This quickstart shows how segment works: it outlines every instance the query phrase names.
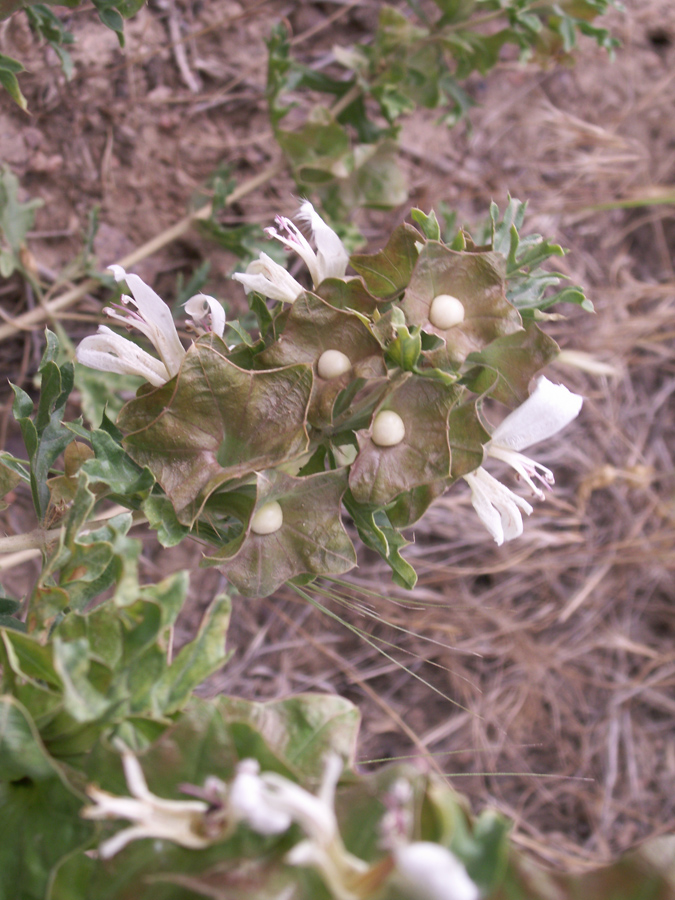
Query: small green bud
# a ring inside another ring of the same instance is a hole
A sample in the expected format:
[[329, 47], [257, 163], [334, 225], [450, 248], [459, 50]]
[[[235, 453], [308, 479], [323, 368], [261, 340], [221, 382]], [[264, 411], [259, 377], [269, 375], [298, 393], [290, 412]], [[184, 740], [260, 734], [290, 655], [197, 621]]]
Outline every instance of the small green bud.
[[261, 535], [266, 535], [271, 534], [279, 530], [283, 523], [283, 513], [280, 504], [276, 501], [272, 501], [262, 506], [254, 515], [251, 521], [251, 531], [256, 534]]
[[395, 412], [389, 410], [385, 410], [377, 414], [374, 420], [371, 434], [373, 442], [378, 446], [383, 447], [394, 446], [402, 442], [405, 435], [405, 426], [401, 417]]
[[448, 329], [461, 323], [465, 317], [465, 312], [464, 307], [460, 300], [453, 296], [446, 294], [440, 294], [435, 297], [431, 304], [429, 315], [429, 320], [433, 326], [442, 330]]

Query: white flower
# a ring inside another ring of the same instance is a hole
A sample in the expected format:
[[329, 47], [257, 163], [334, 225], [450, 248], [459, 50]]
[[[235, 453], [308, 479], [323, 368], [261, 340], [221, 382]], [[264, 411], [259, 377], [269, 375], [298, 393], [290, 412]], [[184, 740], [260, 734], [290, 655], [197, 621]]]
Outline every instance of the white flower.
[[532, 445], [553, 436], [567, 426], [580, 412], [584, 398], [571, 392], [564, 385], [552, 383], [542, 375], [538, 380], [532, 394], [497, 427], [487, 448], [488, 455], [506, 462], [515, 469], [541, 500], [545, 495], [532, 479], [537, 478], [546, 486], [555, 484], [553, 474], [547, 468], [519, 452]]
[[492, 476], [482, 466], [464, 476], [471, 488], [471, 501], [477, 514], [498, 545], [520, 536], [523, 531], [522, 511], [529, 515], [533, 512], [532, 506]]
[[117, 281], [125, 281], [132, 293], [133, 299], [126, 295], [122, 295], [122, 303], [135, 305], [135, 310], [122, 307], [104, 309], [108, 316], [121, 322], [126, 326], [132, 326], [145, 335], [153, 344], [166, 368], [169, 378], [173, 377], [179, 370], [185, 351], [179, 339], [170, 309], [156, 293], [136, 275], [126, 273], [121, 266], [109, 266]]
[[[546, 486], [554, 485], [554, 477], [550, 470], [519, 451], [552, 436], [565, 427], [578, 415], [583, 402], [583, 398], [541, 376], [529, 398], [515, 410], [498, 426], [486, 448], [488, 456], [507, 462], [523, 479], [538, 498], [544, 499], [543, 491], [535, 483], [535, 478]], [[521, 511], [529, 515], [532, 511], [530, 504], [508, 489], [483, 468], [479, 468], [464, 477], [471, 487], [472, 504], [484, 525], [499, 545], [522, 534], [523, 526]]]
[[343, 767], [341, 758], [334, 754], [327, 758], [323, 780], [318, 795], [314, 795], [288, 779], [275, 773], [259, 773], [259, 764], [250, 758], [241, 762], [227, 796], [228, 809], [233, 817], [245, 821], [249, 827], [263, 835], [277, 834], [286, 830], [292, 822], [299, 824], [307, 836], [286, 855], [286, 862], [292, 865], [314, 867], [321, 873], [337, 900], [358, 900], [367, 895], [356, 887], [370, 871], [368, 864], [349, 853], [342, 843], [334, 810], [335, 789]]
[[203, 848], [213, 843], [213, 838], [203, 834], [203, 818], [209, 807], [206, 802], [196, 800], [184, 801], [173, 801], [157, 797], [149, 791], [139, 762], [132, 753], [123, 753], [122, 759], [126, 780], [132, 797], [115, 796], [92, 785], [86, 791], [95, 804], [82, 809], [82, 816], [91, 820], [125, 818], [134, 823], [100, 845], [99, 856], [104, 859], [112, 857], [131, 841], [148, 838], [169, 840], [191, 849]]
[[282, 266], [274, 261], [266, 254], [261, 252], [259, 259], [251, 262], [248, 266], [245, 273], [236, 273], [232, 275], [233, 279], [243, 284], [247, 293], [255, 291], [273, 300], [292, 303], [305, 291], [302, 285]]
[[479, 894], [478, 888], [468, 875], [464, 866], [448, 849], [431, 842], [414, 842], [407, 844], [401, 844], [393, 849], [393, 856], [395, 863], [395, 879], [401, 887], [417, 900], [478, 900]]
[[108, 327], [101, 325], [98, 329], [98, 333], [84, 338], [76, 349], [76, 360], [86, 366], [103, 371], [140, 376], [154, 386], [162, 386], [170, 377], [165, 365], [132, 342], [114, 332]]
[[[126, 273], [120, 265], [109, 266], [117, 281], [125, 280], [132, 292], [133, 298], [124, 295], [121, 299], [123, 304], [132, 304], [136, 309], [128, 309], [124, 306], [106, 307], [103, 311], [111, 318], [137, 329], [149, 339], [160, 356], [158, 360], [129, 340], [117, 334], [106, 326], [99, 326], [97, 334], [85, 338], [76, 349], [76, 360], [86, 366], [104, 371], [140, 376], [155, 386], [161, 386], [177, 374], [185, 354], [170, 310], [157, 294], [136, 275]], [[225, 311], [220, 303], [209, 295], [197, 294], [185, 303], [185, 309], [192, 319], [192, 328], [200, 334], [211, 331], [222, 337], [225, 329]]]
[[211, 332], [222, 338], [224, 334], [226, 322], [226, 315], [223, 306], [212, 296], [199, 293], [185, 302], [184, 307], [187, 314], [191, 317], [193, 329], [199, 334], [203, 334]]
[[273, 834], [286, 830], [292, 822], [299, 823], [311, 840], [323, 845], [331, 842], [337, 834], [337, 823], [333, 808], [334, 789], [342, 770], [342, 762], [339, 756], [330, 756], [327, 762], [324, 779], [319, 795], [315, 796], [285, 777], [269, 772], [259, 774], [259, 764], [253, 759], [243, 760], [239, 765], [228, 794], [228, 803], [233, 814], [247, 823], [252, 829], [264, 834]]
[[268, 235], [278, 240], [301, 257], [309, 269], [314, 287], [318, 287], [324, 279], [332, 277], [344, 278], [349, 259], [347, 252], [339, 237], [322, 219], [309, 201], [303, 201], [297, 216], [301, 221], [309, 226], [317, 248], [315, 253], [305, 237], [293, 222], [285, 217], [277, 216], [275, 220], [279, 230], [273, 227], [266, 229]]

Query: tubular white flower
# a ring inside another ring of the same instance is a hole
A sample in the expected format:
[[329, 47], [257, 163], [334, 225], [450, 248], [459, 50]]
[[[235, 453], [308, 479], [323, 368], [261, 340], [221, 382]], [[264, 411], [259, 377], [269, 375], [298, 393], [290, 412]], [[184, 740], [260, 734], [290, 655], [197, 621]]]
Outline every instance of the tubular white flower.
[[532, 506], [488, 473], [482, 466], [464, 476], [471, 488], [471, 501], [477, 514], [498, 545], [520, 536], [523, 531], [522, 511], [529, 515], [533, 512]]
[[222, 338], [225, 330], [226, 316], [223, 306], [214, 297], [200, 293], [190, 298], [184, 305], [186, 313], [191, 317], [193, 326], [199, 333], [212, 332]]
[[273, 300], [292, 303], [305, 291], [302, 285], [282, 266], [273, 260], [266, 254], [261, 252], [258, 260], [252, 261], [248, 266], [245, 273], [236, 273], [232, 275], [233, 279], [243, 284], [247, 293], [255, 291]]
[[347, 252], [339, 237], [322, 219], [309, 201], [303, 201], [298, 214], [299, 219], [310, 227], [317, 248], [315, 252], [300, 230], [290, 219], [278, 215], [275, 220], [277, 228], [272, 227], [265, 229], [268, 235], [280, 241], [283, 245], [297, 253], [303, 260], [309, 269], [314, 287], [318, 287], [323, 280], [330, 277], [344, 278], [349, 259]]
[[260, 766], [256, 760], [247, 759], [238, 764], [235, 776], [228, 791], [227, 798], [229, 810], [236, 819], [245, 821], [251, 829], [262, 835], [280, 834], [287, 830], [293, 822], [289, 812], [274, 807], [267, 802], [263, 782], [260, 776]]
[[179, 339], [171, 312], [162, 299], [137, 275], [127, 274], [121, 266], [114, 265], [109, 267], [117, 281], [125, 281], [132, 292], [133, 299], [123, 294], [122, 303], [135, 305], [136, 310], [128, 310], [123, 307], [115, 308], [108, 307], [103, 310], [112, 318], [121, 322], [126, 326], [133, 326], [149, 339], [157, 351], [171, 377], [178, 373], [185, 351]]
[[103, 371], [140, 376], [154, 386], [161, 386], [171, 377], [164, 364], [130, 341], [114, 332], [110, 328], [101, 325], [98, 329], [98, 334], [85, 337], [76, 349], [76, 360], [86, 366]]
[[535, 477], [546, 486], [554, 485], [554, 477], [551, 471], [519, 451], [554, 435], [567, 426], [580, 412], [584, 398], [571, 392], [564, 385], [552, 383], [542, 375], [529, 398], [515, 410], [497, 427], [487, 448], [488, 456], [503, 460], [518, 473], [540, 499], [544, 498], [543, 492], [534, 482]]
[[479, 900], [479, 891], [477, 885], [472, 881], [462, 863], [447, 849], [437, 844], [429, 842], [413, 842], [395, 847], [392, 854], [395, 862], [397, 882], [417, 900]]
[[[545, 486], [552, 486], [554, 482], [553, 472], [519, 451], [550, 437], [568, 425], [579, 414], [584, 398], [569, 391], [565, 386], [552, 383], [542, 375], [529, 398], [505, 418], [495, 431], [486, 447], [487, 456], [499, 459], [510, 465], [528, 485], [539, 499], [544, 499], [544, 493], [533, 479], [537, 479]], [[464, 477], [471, 487], [471, 501], [479, 517], [498, 545], [519, 536], [523, 530], [522, 512], [530, 515], [533, 507], [494, 478], [484, 468], [480, 467]]]
[[126, 780], [132, 797], [115, 796], [92, 785], [86, 791], [95, 804], [84, 808], [81, 813], [84, 818], [97, 820], [123, 818], [135, 823], [99, 845], [99, 856], [104, 859], [112, 857], [131, 841], [148, 838], [169, 840], [191, 849], [203, 848], [213, 843], [213, 838], [201, 833], [200, 824], [209, 808], [207, 803], [198, 800], [182, 801], [172, 801], [157, 797], [149, 791], [139, 761], [130, 753], [124, 753], [122, 759]]

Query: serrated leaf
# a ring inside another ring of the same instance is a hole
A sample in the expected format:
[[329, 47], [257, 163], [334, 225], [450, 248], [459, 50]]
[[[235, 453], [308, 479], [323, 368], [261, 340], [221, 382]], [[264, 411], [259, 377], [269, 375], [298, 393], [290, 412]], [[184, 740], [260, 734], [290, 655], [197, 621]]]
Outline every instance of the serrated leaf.
[[351, 467], [349, 479], [350, 490], [357, 502], [379, 506], [387, 505], [398, 495], [415, 487], [449, 477], [451, 473], [451, 455], [448, 434], [448, 417], [459, 396], [459, 389], [419, 376], [411, 375], [405, 382], [386, 398], [376, 411], [373, 420], [384, 410], [394, 411], [402, 418], [406, 434], [401, 442], [393, 446], [379, 446], [372, 441], [371, 430], [358, 432], [359, 454]]
[[223, 482], [299, 457], [307, 448], [308, 438], [305, 424], [313, 380], [311, 370], [305, 364], [260, 372], [246, 371], [232, 364], [220, 350], [198, 341], [188, 351], [176, 379], [133, 400], [122, 411], [117, 425], [127, 434], [123, 445], [137, 464], [149, 468], [173, 503], [181, 523], [191, 524], [204, 501]]
[[[500, 255], [490, 252], [468, 252], [454, 251], [437, 242], [428, 242], [421, 252], [401, 305], [409, 322], [420, 327], [426, 332], [435, 334], [445, 340], [445, 347], [426, 354], [431, 366], [459, 366], [469, 354], [483, 348], [497, 338], [522, 329], [521, 318], [517, 311], [505, 298], [504, 263]], [[448, 329], [437, 328], [429, 319], [432, 302], [439, 295], [449, 295], [458, 299], [464, 308], [464, 320]]]
[[410, 225], [404, 224], [395, 229], [385, 247], [376, 253], [352, 255], [350, 263], [357, 273], [361, 275], [369, 292], [376, 297], [388, 300], [399, 295], [407, 287], [418, 258], [418, 251], [416, 246], [422, 236]]
[[[288, 580], [302, 574], [325, 575], [345, 573], [357, 563], [354, 549], [341, 521], [341, 499], [346, 487], [346, 470], [336, 470], [301, 478], [279, 473], [269, 473], [259, 476], [259, 492], [254, 504], [250, 501], [242, 535], [204, 560], [204, 565], [218, 565], [231, 583], [246, 596], [267, 596]], [[279, 503], [283, 517], [282, 525], [277, 531], [267, 534], [257, 534], [250, 531], [250, 522], [255, 510], [271, 502]]]
[[532, 378], [554, 359], [559, 354], [559, 348], [555, 341], [544, 333], [536, 324], [532, 323], [526, 329], [494, 341], [479, 353], [471, 354], [467, 359], [467, 363], [475, 364], [463, 380], [472, 391], [479, 394], [489, 392], [494, 398], [511, 407], [518, 405], [529, 397], [529, 384]]
[[[297, 299], [290, 309], [283, 330], [281, 338], [258, 356], [258, 364], [268, 367], [280, 367], [303, 363], [311, 368], [314, 374], [312, 396], [309, 413], [309, 421], [316, 427], [331, 423], [333, 403], [338, 393], [355, 378], [376, 378], [387, 375], [380, 346], [370, 330], [357, 315], [333, 307], [314, 294], [306, 293]], [[346, 355], [352, 363], [352, 368], [341, 376], [329, 379], [320, 378], [317, 367], [321, 355], [327, 350], [338, 350]]]

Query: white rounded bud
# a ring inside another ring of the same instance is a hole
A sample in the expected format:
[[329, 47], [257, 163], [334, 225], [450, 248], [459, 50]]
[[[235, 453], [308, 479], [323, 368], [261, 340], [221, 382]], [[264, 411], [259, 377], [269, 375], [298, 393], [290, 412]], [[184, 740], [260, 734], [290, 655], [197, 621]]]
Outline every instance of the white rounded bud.
[[451, 295], [445, 294], [440, 294], [435, 297], [431, 304], [429, 315], [429, 319], [432, 325], [437, 328], [443, 330], [448, 329], [461, 323], [465, 317], [465, 312], [464, 307], [460, 300]]
[[283, 513], [280, 505], [277, 501], [273, 501], [262, 506], [254, 515], [251, 521], [251, 531], [256, 534], [261, 535], [266, 535], [271, 534], [279, 530], [283, 523]]
[[403, 439], [405, 435], [405, 426], [401, 417], [395, 412], [389, 410], [385, 410], [377, 414], [374, 420], [371, 434], [373, 442], [378, 446], [385, 447], [394, 446], [400, 443]]
[[319, 358], [317, 368], [319, 376], [326, 380], [334, 379], [348, 372], [352, 367], [351, 361], [347, 355], [338, 350], [331, 349], [323, 352]]

